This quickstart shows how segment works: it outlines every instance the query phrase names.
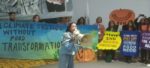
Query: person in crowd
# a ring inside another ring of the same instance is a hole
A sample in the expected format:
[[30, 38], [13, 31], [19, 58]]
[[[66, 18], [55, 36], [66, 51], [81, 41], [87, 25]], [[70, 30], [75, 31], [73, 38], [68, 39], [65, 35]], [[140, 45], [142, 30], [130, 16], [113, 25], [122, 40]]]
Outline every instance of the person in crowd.
[[59, 24], [68, 24], [70, 21], [71, 17], [60, 17], [58, 23]]
[[14, 12], [10, 12], [8, 13], [9, 17], [9, 20], [12, 21], [16, 21], [16, 13]]
[[[107, 62], [112, 62], [110, 61], [115, 60], [115, 55], [116, 51], [114, 50], [107, 50], [105, 51], [106, 55], [105, 60]], [[107, 31], [117, 32], [118, 30], [116, 25], [114, 21], [110, 21], [106, 30]]]
[[[135, 20], [134, 22], [136, 26], [136, 29], [140, 31], [142, 33], [143, 32], [147, 32], [148, 24], [147, 19], [146, 21], [146, 16], [143, 14], [139, 14], [139, 15]], [[140, 47], [140, 61], [141, 63], [145, 63], [146, 61], [146, 55], [147, 57], [146, 52], [147, 52], [144, 48]], [[141, 44], [140, 46], [142, 46]]]
[[[141, 48], [141, 62], [147, 64], [148, 68], [150, 65], [150, 50], [149, 49]], [[146, 18], [145, 17], [144, 22], [141, 23], [140, 27], [141, 29], [140, 28], [141, 32], [150, 32], [150, 22], [148, 18]], [[141, 44], [141, 46], [142, 46], [142, 45]]]
[[86, 23], [86, 21], [84, 17], [80, 17], [77, 21], [77, 25], [85, 25]]
[[[148, 24], [149, 23], [145, 20], [148, 18], [142, 18], [139, 23], [140, 24], [139, 29], [139, 30], [142, 34], [142, 32], [147, 32]], [[140, 50], [140, 54], [141, 58], [140, 62], [145, 63], [146, 62], [146, 58], [147, 54], [146, 55], [147, 50], [141, 47]], [[142, 46], [141, 44], [140, 46]]]
[[99, 33], [99, 43], [102, 39], [104, 34], [105, 28], [102, 22], [102, 17], [97, 17], [96, 22], [97, 27], [98, 25]]
[[[125, 31], [135, 31], [136, 30], [136, 27], [135, 24], [133, 23], [133, 21], [129, 21], [129, 23], [127, 24], [127, 29]], [[124, 56], [125, 57], [125, 60], [127, 63], [130, 63], [133, 62], [132, 59], [134, 56]], [[124, 31], [124, 30], [123, 30]]]
[[[97, 25], [99, 30], [98, 35], [99, 35], [98, 42], [99, 42], [103, 39], [105, 28], [102, 22], [102, 17], [97, 17], [96, 20], [96, 25]], [[99, 61], [102, 57], [103, 59], [104, 53], [104, 52], [100, 50], [97, 50], [97, 58]]]
[[40, 16], [38, 15], [34, 15], [32, 19], [33, 22], [40, 22]]
[[79, 30], [77, 28], [75, 23], [69, 23], [67, 27], [66, 31], [63, 36], [62, 45], [60, 48], [60, 53], [59, 64], [59, 68], [74, 68], [74, 64], [73, 59], [75, 54], [77, 50], [77, 47], [76, 49], [77, 45], [76, 43], [78, 43], [75, 41], [80, 40], [81, 40], [81, 38], [85, 35], [81, 34], [80, 34]]

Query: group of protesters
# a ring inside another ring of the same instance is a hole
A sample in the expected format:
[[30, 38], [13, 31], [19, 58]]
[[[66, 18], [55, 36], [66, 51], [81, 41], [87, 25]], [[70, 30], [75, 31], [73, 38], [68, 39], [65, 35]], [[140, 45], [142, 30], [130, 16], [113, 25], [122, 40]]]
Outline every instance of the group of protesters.
[[[123, 24], [117, 23], [119, 22], [109, 21], [108, 26], [109, 27], [105, 28], [102, 22], [102, 18], [100, 17], [99, 17], [96, 19], [100, 18], [100, 22], [97, 22], [97, 19], [96, 21], [98, 25], [99, 31], [99, 42], [101, 42], [104, 36], [104, 32], [107, 31], [118, 32], [122, 33], [124, 31], [129, 31], [138, 32], [139, 34], [139, 40], [137, 42], [139, 43], [136, 45], [140, 45], [137, 48], [138, 53], [137, 54], [133, 56], [129, 56], [123, 55], [121, 54], [120, 50], [122, 46], [119, 46], [121, 47], [117, 50], [99, 50], [98, 48], [97, 54], [97, 58], [98, 60], [105, 59], [106, 62], [110, 62], [117, 60], [120, 60], [117, 58], [123, 57], [124, 59], [125, 60], [121, 59], [122, 60], [129, 63], [138, 62], [144, 63], [148, 65], [146, 66], [150, 66], [150, 52], [149, 48], [143, 47], [141, 47], [146, 45], [147, 44], [142, 44], [141, 41], [142, 41], [141, 34], [145, 32], [150, 32], [150, 17], [147, 17], [143, 14], [139, 14], [139, 15], [134, 21], [130, 21], [127, 23]], [[117, 56], [116, 58], [116, 53], [118, 53], [118, 51], [120, 55], [119, 57]], [[145, 40], [148, 41], [150, 40]], [[110, 56], [112, 57], [109, 57]], [[109, 61], [108, 60], [109, 58]]]
[[[140, 33], [140, 34], [144, 32], [150, 32], [150, 17], [147, 17], [143, 14], [139, 14], [139, 15], [134, 21], [130, 21], [127, 23], [122, 23], [124, 24], [117, 22], [113, 22], [115, 21], [110, 20], [108, 24], [108, 26], [106, 29], [105, 27], [102, 20], [102, 17], [97, 17], [96, 19], [96, 23], [93, 25], [97, 25], [98, 29], [99, 29], [98, 34], [99, 36], [98, 41], [101, 42], [105, 34], [104, 35], [105, 31], [119, 32], [128, 31], [136, 31]], [[118, 60], [120, 60], [117, 58], [124, 57], [124, 61], [129, 63], [138, 62], [144, 63], [148, 65], [149, 67], [150, 65], [150, 50], [148, 48], [144, 48], [141, 46], [145, 44], [140, 44], [139, 42], [138, 53], [138, 54], [134, 56], [130, 56], [122, 55], [119, 49], [122, 47], [120, 46], [121, 47], [117, 50], [100, 50], [98, 49], [96, 53], [97, 53], [97, 60], [102, 60], [103, 58], [106, 62], [110, 62]], [[86, 25], [86, 22], [85, 17], [81, 17], [77, 20], [76, 24], [79, 25]], [[16, 21], [16, 13], [14, 12], [10, 12], [9, 15], [9, 20], [12, 21]], [[35, 15], [32, 17], [32, 21], [35, 22], [40, 22], [40, 17], [39, 15]], [[65, 16], [64, 20], [68, 20], [63, 22], [69, 22], [68, 18], [66, 17]], [[116, 58], [116, 54], [118, 53], [118, 50], [120, 55], [119, 57], [117, 56]], [[70, 26], [71, 28], [71, 23]], [[141, 38], [140, 39], [141, 41]]]

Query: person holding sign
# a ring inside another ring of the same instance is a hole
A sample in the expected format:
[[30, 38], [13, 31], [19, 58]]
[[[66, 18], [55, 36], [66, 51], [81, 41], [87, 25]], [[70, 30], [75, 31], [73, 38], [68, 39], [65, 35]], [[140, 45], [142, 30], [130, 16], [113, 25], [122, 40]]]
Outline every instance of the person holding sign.
[[130, 21], [127, 26], [129, 28], [127, 30], [123, 30], [121, 33], [122, 39], [123, 40], [122, 43], [121, 50], [121, 54], [125, 57], [125, 61], [128, 63], [131, 63], [132, 61], [132, 57], [134, 57], [138, 56], [139, 46], [138, 47], [139, 42], [138, 44], [139, 40], [139, 34], [140, 34], [137, 30], [136, 32], [136, 28], [133, 22], [131, 21]]
[[[148, 24], [148, 22], [146, 22], [146, 18], [141, 18], [143, 19], [140, 19], [139, 25], [140, 23], [139, 28], [140, 32], [142, 33], [147, 32]], [[146, 62], [146, 58], [147, 54], [146, 55], [147, 50], [142, 46], [146, 46], [143, 44], [139, 45], [141, 46], [140, 51], [141, 52], [140, 55], [141, 56], [140, 59], [141, 59], [140, 62], [145, 63]], [[141, 35], [142, 35], [142, 34], [141, 33]]]
[[104, 53], [105, 51], [105, 61], [107, 62], [111, 62], [112, 60], [116, 60], [116, 58], [115, 54], [117, 49], [119, 49], [120, 45], [122, 40], [120, 36], [120, 32], [118, 30], [119, 28], [118, 27], [119, 25], [113, 21], [110, 21], [108, 27], [105, 32], [104, 35], [103, 39], [102, 40], [97, 46], [98, 49], [103, 50]]
[[[146, 63], [149, 68], [150, 64], [150, 25], [147, 18], [145, 19], [145, 23], [142, 23], [141, 28], [141, 33], [142, 31], [141, 36], [141, 62], [145, 63], [145, 65]], [[145, 26], [145, 27], [144, 28], [144, 26]], [[148, 28], [145, 28], [146, 27]]]
[[79, 41], [84, 35], [80, 33], [78, 29], [77, 28], [75, 23], [69, 23], [66, 31], [63, 36], [62, 45], [60, 49], [60, 54], [59, 58], [60, 56], [59, 61], [59, 68], [74, 68], [73, 58], [77, 50], [77, 48], [76, 48], [78, 43], [78, 39]]
[[[114, 60], [115, 56], [115, 50], [106, 50], [106, 57], [105, 61], [107, 62], [111, 62], [113, 58]], [[108, 31], [117, 32], [118, 29], [115, 27], [117, 26], [114, 21], [110, 21], [107, 29], [105, 30]]]

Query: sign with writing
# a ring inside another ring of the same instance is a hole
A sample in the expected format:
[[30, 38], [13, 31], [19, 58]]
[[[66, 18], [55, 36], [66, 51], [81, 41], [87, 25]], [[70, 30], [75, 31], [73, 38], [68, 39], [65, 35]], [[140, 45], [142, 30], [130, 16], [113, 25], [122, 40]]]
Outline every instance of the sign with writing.
[[122, 55], [127, 56], [137, 56], [138, 54], [139, 46], [138, 41], [139, 43], [139, 34], [141, 34], [137, 31], [124, 31], [120, 32], [123, 34], [121, 34], [122, 38], [122, 42], [121, 51]]
[[[66, 25], [42, 23], [28, 22], [17, 22], [3, 21], [1, 22], [0, 23], [0, 57], [3, 58], [8, 58], [25, 59], [57, 59], [58, 57], [58, 53], [59, 53], [58, 49], [60, 48], [63, 34], [64, 33], [66, 29]], [[91, 47], [94, 48], [94, 47], [96, 48], [95, 44], [97, 44], [97, 40], [98, 40], [97, 34], [98, 30], [97, 30], [96, 26], [88, 25], [84, 26], [79, 26], [79, 30], [82, 32], [80, 33], [92, 35], [92, 42]]]
[[144, 32], [142, 33], [141, 34], [141, 38], [142, 36], [141, 41], [141, 47], [145, 49], [150, 49], [150, 32]]
[[106, 31], [104, 36], [101, 42], [97, 45], [98, 49], [105, 50], [116, 50], [120, 47], [121, 41], [120, 32], [114, 32]]

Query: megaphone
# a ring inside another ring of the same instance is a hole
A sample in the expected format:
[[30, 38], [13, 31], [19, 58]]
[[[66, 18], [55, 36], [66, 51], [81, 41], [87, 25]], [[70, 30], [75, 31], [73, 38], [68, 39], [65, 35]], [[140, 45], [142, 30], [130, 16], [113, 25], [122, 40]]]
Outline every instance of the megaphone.
[[73, 32], [73, 36], [74, 35], [76, 39], [81, 40], [83, 38], [84, 34], [81, 34], [79, 30], [78, 29], [74, 29], [76, 30]]

